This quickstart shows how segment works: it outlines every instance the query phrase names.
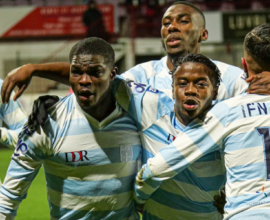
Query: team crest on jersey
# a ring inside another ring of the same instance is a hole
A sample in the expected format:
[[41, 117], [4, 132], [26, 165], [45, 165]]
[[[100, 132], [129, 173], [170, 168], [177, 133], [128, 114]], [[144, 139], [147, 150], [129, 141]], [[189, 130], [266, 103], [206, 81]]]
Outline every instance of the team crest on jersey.
[[120, 158], [121, 162], [127, 162], [132, 160], [133, 156], [133, 150], [131, 145], [128, 146], [120, 145]]
[[171, 134], [169, 134], [167, 140], [167, 141], [172, 142], [174, 141], [176, 137]]

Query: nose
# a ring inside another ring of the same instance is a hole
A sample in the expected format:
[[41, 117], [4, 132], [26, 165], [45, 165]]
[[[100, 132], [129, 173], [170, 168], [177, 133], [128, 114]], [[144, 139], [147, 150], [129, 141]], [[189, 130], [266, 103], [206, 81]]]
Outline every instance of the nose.
[[88, 74], [84, 73], [81, 77], [79, 82], [80, 86], [90, 86], [92, 84], [92, 80], [90, 76]]
[[174, 32], [180, 32], [179, 28], [178, 30], [178, 25], [177, 21], [173, 20], [170, 25], [169, 24], [168, 31], [169, 33]]
[[197, 94], [197, 89], [193, 83], [189, 83], [185, 89], [185, 95], [188, 96], [196, 96]]

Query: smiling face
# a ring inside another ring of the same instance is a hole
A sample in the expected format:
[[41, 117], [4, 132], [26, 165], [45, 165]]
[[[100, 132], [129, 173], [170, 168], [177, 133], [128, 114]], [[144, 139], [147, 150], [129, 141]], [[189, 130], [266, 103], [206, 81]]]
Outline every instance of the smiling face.
[[206, 66], [204, 64], [187, 62], [182, 64], [176, 71], [174, 75], [174, 82], [173, 89], [175, 100], [175, 109], [176, 115], [179, 121], [183, 123], [184, 125], [188, 125], [191, 121], [199, 115], [205, 110], [212, 105], [212, 100], [216, 99], [218, 87], [217, 86], [213, 87], [213, 78], [211, 70]]
[[167, 53], [172, 55], [177, 54], [184, 57], [188, 52], [193, 53], [199, 53], [200, 42], [207, 39], [207, 31], [204, 27], [204, 23], [203, 18], [195, 9], [187, 5], [182, 4], [178, 4], [170, 7], [165, 13], [162, 20], [162, 26], [161, 30], [162, 42]]
[[91, 108], [95, 107], [103, 100], [108, 96], [110, 85], [110, 83], [114, 78], [116, 74], [116, 70], [106, 63], [103, 56], [99, 55], [74, 55], [71, 61], [70, 74], [70, 83], [75, 94], [79, 105], [84, 111], [89, 112]]

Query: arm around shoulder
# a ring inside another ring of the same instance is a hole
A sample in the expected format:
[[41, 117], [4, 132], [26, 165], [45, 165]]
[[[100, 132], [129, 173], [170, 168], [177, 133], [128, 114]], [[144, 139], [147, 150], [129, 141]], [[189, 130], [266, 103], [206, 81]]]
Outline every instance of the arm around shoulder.
[[13, 70], [9, 73], [4, 81], [1, 91], [1, 95], [3, 103], [7, 103], [9, 101], [10, 95], [14, 88], [17, 86], [19, 89], [16, 93], [14, 97], [15, 101], [19, 96], [23, 95], [22, 94], [28, 86], [31, 81], [32, 77], [35, 76], [52, 80], [68, 85], [69, 85], [69, 70], [70, 66], [69, 63], [47, 63], [45, 64], [27, 64], [18, 68]]

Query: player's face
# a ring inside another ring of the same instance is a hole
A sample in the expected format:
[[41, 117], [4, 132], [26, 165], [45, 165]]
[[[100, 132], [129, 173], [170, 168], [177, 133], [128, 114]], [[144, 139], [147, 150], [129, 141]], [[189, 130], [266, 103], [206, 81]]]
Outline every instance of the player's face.
[[171, 6], [165, 13], [162, 20], [162, 26], [161, 30], [162, 42], [167, 53], [170, 54], [177, 54], [179, 53], [185, 55], [189, 52], [193, 53], [197, 53], [200, 46], [200, 40], [207, 40], [207, 35], [205, 39], [201, 39], [202, 36], [206, 30], [202, 28], [203, 23], [202, 18], [193, 8], [186, 5], [178, 4], [180, 5]]
[[178, 119], [185, 125], [189, 124], [189, 123], [206, 109], [212, 105], [212, 100], [216, 99], [217, 91], [217, 87], [214, 88], [211, 79], [212, 73], [208, 67], [203, 64], [197, 63], [183, 63], [177, 70], [174, 75], [174, 84], [175, 110]]
[[114, 68], [112, 68], [104, 62], [104, 57], [100, 55], [75, 55], [72, 59], [71, 63], [70, 72], [70, 83], [75, 94], [78, 102], [81, 108], [86, 111], [95, 106], [102, 100], [107, 96], [110, 91], [110, 82], [114, 79], [116, 72]]

